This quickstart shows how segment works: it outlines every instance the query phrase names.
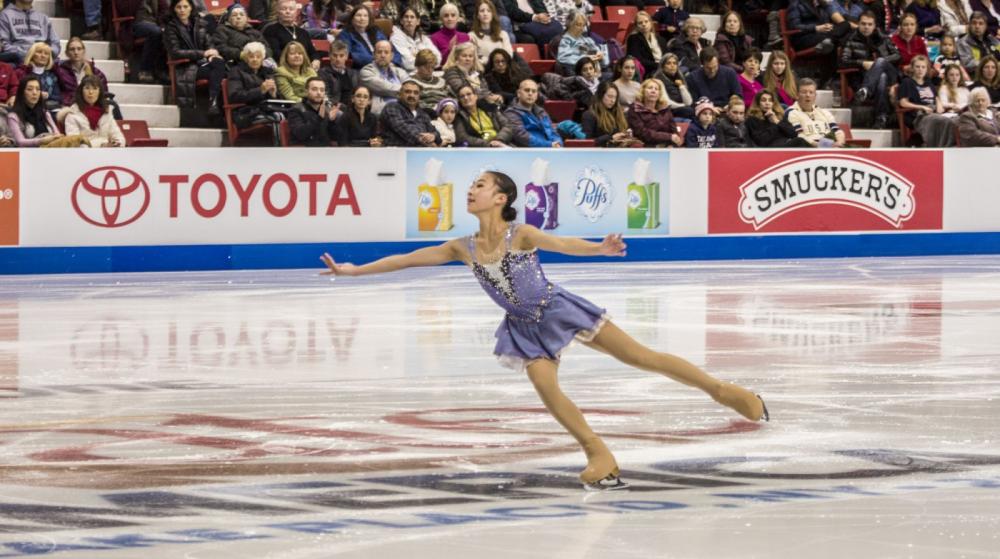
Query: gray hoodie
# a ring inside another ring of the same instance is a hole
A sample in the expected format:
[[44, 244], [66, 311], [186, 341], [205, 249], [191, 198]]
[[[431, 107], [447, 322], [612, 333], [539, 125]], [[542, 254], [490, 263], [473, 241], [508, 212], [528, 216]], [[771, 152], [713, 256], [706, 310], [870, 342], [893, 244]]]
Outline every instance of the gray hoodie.
[[0, 51], [5, 52], [15, 52], [22, 58], [26, 55], [31, 46], [36, 42], [46, 42], [52, 49], [54, 58], [59, 56], [61, 48], [60, 41], [49, 19], [46, 15], [31, 8], [26, 10], [18, 7], [14, 4], [11, 4], [0, 12]]

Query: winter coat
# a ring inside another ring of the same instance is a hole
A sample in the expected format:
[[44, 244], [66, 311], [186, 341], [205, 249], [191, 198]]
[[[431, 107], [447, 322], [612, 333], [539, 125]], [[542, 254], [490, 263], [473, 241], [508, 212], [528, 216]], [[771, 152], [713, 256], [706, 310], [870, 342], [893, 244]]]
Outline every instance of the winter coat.
[[352, 95], [359, 82], [359, 72], [352, 68], [346, 68], [344, 73], [339, 72], [328, 66], [324, 66], [319, 70], [318, 75], [326, 84], [327, 97], [335, 103], [350, 104]]
[[306, 84], [309, 79], [318, 75], [310, 66], [304, 66], [301, 73], [295, 73], [284, 67], [279, 66], [275, 71], [275, 78], [278, 90], [281, 98], [297, 102], [302, 101], [306, 96], [307, 91]]
[[731, 36], [720, 31], [716, 36], [714, 46], [718, 53], [719, 64], [728, 66], [740, 74], [743, 70], [742, 64], [746, 55], [752, 47], [753, 39], [750, 35], [746, 34], [735, 36]]
[[879, 30], [875, 29], [867, 38], [858, 30], [854, 30], [846, 37], [841, 49], [840, 67], [862, 69], [864, 61], [874, 61], [881, 58], [894, 65], [899, 62], [901, 56], [893, 41], [882, 34]]
[[436, 145], [441, 145], [441, 137], [431, 122], [429, 115], [423, 110], [419, 108], [413, 111], [400, 102], [394, 102], [385, 106], [380, 117], [384, 132], [385, 146], [400, 146], [419, 147], [423, 145], [417, 139], [420, 134], [431, 133], [435, 135], [435, 141]]
[[988, 118], [976, 115], [973, 111], [967, 110], [960, 115], [958, 121], [958, 126], [962, 147], [994, 147], [998, 145], [997, 140], [1000, 135], [1000, 113], [995, 109], [989, 109]]
[[15, 97], [18, 86], [17, 74], [15, 68], [9, 64], [0, 61], [0, 104], [4, 104], [10, 99]]
[[305, 101], [297, 104], [287, 113], [287, 117], [290, 134], [295, 143], [313, 147], [329, 147], [331, 143], [336, 140], [337, 130], [335, 122], [323, 117]]
[[667, 107], [657, 110], [651, 110], [641, 103], [635, 102], [627, 113], [627, 119], [629, 126], [633, 131], [633, 135], [649, 147], [656, 145], [665, 145], [674, 146], [672, 136], [678, 133], [671, 110]]
[[294, 36], [289, 30], [279, 23], [275, 21], [264, 26], [262, 30], [262, 34], [275, 60], [279, 60], [284, 49], [290, 42], [295, 41], [302, 44], [310, 61], [320, 60], [321, 56], [314, 46], [307, 30], [300, 26], [294, 28]]
[[[668, 50], [677, 56], [679, 60], [680, 71], [685, 74], [696, 69], [701, 67], [700, 58], [700, 50], [693, 44], [684, 37], [677, 37], [668, 42]], [[709, 41], [700, 37], [699, 42], [701, 49], [710, 46]]]
[[720, 137], [722, 147], [731, 148], [741, 148], [752, 147], [746, 122], [737, 125], [732, 122], [727, 116], [723, 115], [718, 121], [716, 127]]
[[511, 126], [513, 144], [520, 147], [551, 147], [553, 143], [562, 144], [562, 139], [555, 130], [550, 116], [540, 106], [527, 107], [516, 101], [504, 112]]
[[896, 64], [901, 68], [910, 64], [912, 58], [918, 55], [929, 56], [928, 52], [926, 39], [918, 35], [914, 35], [909, 42], [905, 41], [898, 33], [892, 35], [891, 39], [899, 52], [901, 58]]
[[614, 134], [624, 132], [624, 129], [607, 130], [601, 129], [598, 123], [597, 117], [589, 110], [583, 113], [581, 120], [581, 125], [586, 136], [595, 140], [597, 146], [602, 147], [607, 147]]
[[[668, 98], [668, 104], [671, 109], [692, 105], [693, 99], [685, 76], [679, 71], [673, 76], [667, 76], [661, 71], [657, 71], [653, 77], [659, 80], [663, 85]], [[682, 86], [677, 84], [677, 80], [681, 82]]]
[[[752, 117], [748, 115], [746, 125], [750, 140], [755, 146], [764, 148], [773, 147], [790, 147], [790, 142], [797, 139], [798, 136], [793, 127], [787, 120], [783, 119], [776, 124], [765, 118]], [[808, 145], [803, 142], [803, 145]]]
[[241, 62], [236, 66], [230, 69], [227, 78], [228, 102], [235, 104], [243, 104], [247, 106], [236, 108], [233, 113], [233, 119], [236, 125], [241, 128], [247, 127], [255, 118], [264, 114], [261, 104], [276, 97], [261, 91], [260, 87], [265, 80], [274, 78], [274, 71], [263, 66], [255, 72], [245, 62]]
[[[373, 48], [378, 41], [388, 40], [386, 36], [377, 28], [375, 28], [375, 40], [371, 40], [371, 49], [365, 39], [352, 28], [344, 28], [342, 32], [338, 35], [338, 39], [347, 45], [351, 61], [354, 68], [360, 69], [369, 64], [374, 60]], [[402, 56], [394, 49], [392, 62], [397, 66], [402, 66]]]
[[66, 135], [81, 135], [88, 139], [92, 147], [101, 147], [117, 140], [119, 146], [126, 146], [126, 140], [115, 120], [110, 106], [100, 118], [96, 130], [90, 129], [90, 121], [75, 102], [69, 108], [64, 121], [64, 127]]
[[51, 48], [53, 57], [58, 58], [61, 50], [60, 41], [48, 16], [33, 8], [25, 10], [18, 7], [12, 3], [0, 12], [0, 43], [3, 53], [16, 53], [19, 60], [23, 60], [31, 46], [37, 42], [46, 42]]
[[832, 4], [833, 0], [819, 0], [818, 6], [813, 6], [813, 0], [791, 0], [786, 13], [786, 17], [787, 25], [789, 30], [797, 30], [804, 34], [809, 33], [814, 33], [816, 26], [831, 22], [831, 17], [835, 10]]
[[366, 147], [370, 146], [370, 140], [380, 134], [380, 126], [379, 117], [369, 110], [367, 111], [363, 123], [354, 106], [350, 106], [343, 111], [343, 116], [337, 121], [338, 127], [338, 146], [361, 146]]
[[452, 95], [457, 98], [458, 90], [463, 86], [467, 84], [471, 85], [479, 98], [487, 98], [491, 93], [484, 77], [482, 73], [474, 72], [471, 74], [467, 73], [458, 66], [453, 66], [444, 71], [443, 76]]
[[652, 20], [660, 26], [667, 26], [674, 27], [677, 31], [671, 32], [665, 30], [662, 32], [664, 36], [668, 41], [682, 33], [682, 28], [685, 21], [690, 17], [689, 13], [682, 8], [676, 10], [667, 5], [654, 12]]
[[[467, 109], [459, 107], [455, 125], [457, 137], [456, 144], [473, 147], [486, 147], [490, 142], [482, 138], [475, 130], [471, 123], [471, 115]], [[478, 108], [486, 113], [491, 120], [493, 129], [497, 131], [497, 136], [493, 139], [509, 145], [513, 143], [513, 130], [507, 116], [494, 105], [480, 98], [478, 102]]]
[[[646, 76], [651, 75], [656, 72], [658, 65], [658, 61], [654, 56], [651, 48], [647, 40], [639, 33], [634, 33], [629, 35], [626, 41], [626, 53], [637, 59], [642, 65]], [[660, 59], [664, 55], [668, 53], [668, 45], [666, 40], [661, 36], [654, 32], [654, 36], [660, 49]]]
[[[73, 104], [78, 83], [77, 75], [72, 66], [69, 60], [65, 60], [53, 69], [57, 77], [62, 98], [61, 101], [63, 106], [69, 106]], [[108, 92], [108, 82], [104, 73], [100, 71], [92, 61], [86, 63], [90, 66], [92, 74], [98, 77], [102, 83], [104, 91]]]
[[959, 57], [963, 65], [971, 76], [975, 74], [980, 60], [987, 56], [1000, 57], [1000, 40], [988, 33], [984, 35], [982, 39], [976, 39], [971, 33], [956, 39], [956, 44]]
[[260, 31], [248, 26], [241, 31], [225, 23], [217, 28], [211, 39], [211, 44], [230, 65], [239, 63], [242, 50], [247, 43], [254, 42], [262, 42], [265, 46], [265, 58], [276, 58]]
[[176, 17], [171, 17], [164, 29], [163, 36], [163, 43], [169, 59], [186, 59], [190, 62], [176, 66], [176, 102], [179, 107], [195, 107], [196, 77], [199, 64], [204, 62], [203, 52], [211, 47], [206, 20], [192, 15], [194, 25], [192, 34]]

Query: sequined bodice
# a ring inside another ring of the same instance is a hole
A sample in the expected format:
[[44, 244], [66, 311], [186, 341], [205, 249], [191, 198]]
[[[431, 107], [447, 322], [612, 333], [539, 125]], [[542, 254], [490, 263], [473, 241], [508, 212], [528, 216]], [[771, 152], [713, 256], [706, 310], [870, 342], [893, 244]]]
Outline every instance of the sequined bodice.
[[499, 260], [489, 263], [481, 263], [477, 261], [476, 254], [475, 237], [470, 235], [467, 239], [474, 274], [484, 289], [497, 304], [507, 311], [509, 317], [522, 320], [537, 321], [541, 318], [542, 312], [558, 287], [548, 281], [542, 271], [536, 250], [525, 251], [519, 250], [511, 250], [511, 241], [516, 230], [516, 224], [511, 224], [507, 231], [505, 239], [506, 251]]

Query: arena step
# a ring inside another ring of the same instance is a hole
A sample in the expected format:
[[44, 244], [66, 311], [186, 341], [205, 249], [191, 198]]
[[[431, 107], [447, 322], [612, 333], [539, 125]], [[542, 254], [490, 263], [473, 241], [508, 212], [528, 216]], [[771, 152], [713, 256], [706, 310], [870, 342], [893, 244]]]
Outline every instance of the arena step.
[[847, 108], [828, 108], [827, 110], [833, 115], [835, 122], [839, 122], [852, 123], [852, 114], [851, 109]]
[[120, 104], [133, 104], [162, 105], [166, 103], [168, 90], [167, 86], [118, 83], [111, 83], [109, 86], [110, 91], [115, 94], [115, 100]]
[[[86, 49], [86, 57], [96, 59], [110, 59], [116, 57], [116, 49], [112, 42], [104, 41], [84, 41], [84, 45]], [[69, 36], [60, 40], [61, 45], [60, 58], [65, 59], [65, 47]]]
[[121, 104], [121, 111], [125, 119], [133, 120], [145, 120], [150, 127], [167, 128], [178, 127], [180, 124], [180, 111], [176, 106], [172, 105], [140, 104]]
[[169, 140], [169, 147], [220, 147], [224, 145], [226, 131], [218, 129], [208, 129], [165, 127], [150, 128], [151, 138], [161, 138]]
[[50, 20], [56, 33], [60, 38], [67, 39], [71, 37], [71, 23], [69, 18], [61, 17], [52, 17]]
[[121, 60], [116, 60], [98, 59], [93, 62], [99, 70], [104, 73], [110, 85], [112, 83], [120, 83], [125, 81], [125, 63]]
[[830, 109], [835, 107], [834, 91], [830, 90], [817, 90], [816, 105], [820, 107]]
[[721, 28], [721, 16], [717, 14], [689, 14], [693, 17], [700, 18], [705, 24], [707, 32], [715, 32]]
[[878, 129], [852, 129], [852, 136], [856, 139], [870, 139], [872, 142], [872, 148], [886, 148], [899, 146], [899, 132], [895, 129], [888, 130]]
[[61, 12], [61, 1], [51, 0], [35, 0], [33, 3], [33, 8], [38, 11], [50, 17], [51, 18], [57, 15], [57, 7]]

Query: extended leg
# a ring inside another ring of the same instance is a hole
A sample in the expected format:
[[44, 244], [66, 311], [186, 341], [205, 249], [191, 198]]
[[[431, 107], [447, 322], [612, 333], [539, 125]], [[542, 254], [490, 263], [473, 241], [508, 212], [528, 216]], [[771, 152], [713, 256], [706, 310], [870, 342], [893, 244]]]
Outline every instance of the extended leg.
[[542, 401], [554, 418], [576, 439], [583, 449], [588, 459], [588, 466], [580, 475], [580, 479], [587, 484], [597, 482], [609, 476], [617, 477], [619, 469], [613, 456], [604, 443], [590, 427], [579, 409], [559, 388], [557, 374], [558, 366], [555, 362], [545, 359], [531, 361], [527, 367], [527, 373]]
[[757, 421], [765, 416], [765, 409], [762, 401], [753, 393], [739, 386], [718, 380], [696, 366], [677, 356], [654, 351], [641, 344], [611, 322], [608, 322], [588, 345], [612, 356], [624, 363], [643, 370], [655, 372], [687, 385], [700, 389], [708, 394], [716, 401], [733, 409], [750, 420]]

